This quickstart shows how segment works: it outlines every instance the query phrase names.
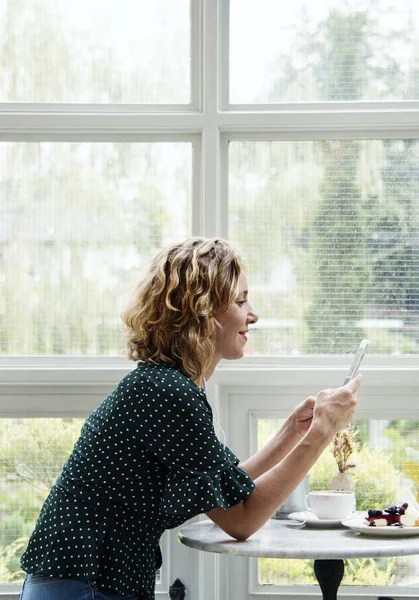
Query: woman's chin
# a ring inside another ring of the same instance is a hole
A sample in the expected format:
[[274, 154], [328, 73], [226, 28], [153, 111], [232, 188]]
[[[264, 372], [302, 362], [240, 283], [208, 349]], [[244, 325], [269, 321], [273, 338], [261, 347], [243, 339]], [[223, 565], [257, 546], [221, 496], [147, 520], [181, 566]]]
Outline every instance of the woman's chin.
[[226, 360], [238, 360], [244, 357], [244, 349], [242, 349], [229, 353], [227, 353], [229, 354], [222, 357]]

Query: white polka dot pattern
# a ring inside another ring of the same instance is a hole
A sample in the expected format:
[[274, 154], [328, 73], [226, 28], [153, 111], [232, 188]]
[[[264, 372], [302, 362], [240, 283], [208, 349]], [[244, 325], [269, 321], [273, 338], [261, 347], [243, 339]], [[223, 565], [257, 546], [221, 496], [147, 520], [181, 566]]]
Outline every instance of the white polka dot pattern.
[[71, 454], [44, 505], [22, 560], [22, 567], [27, 573], [93, 580], [99, 586], [112, 589], [121, 594], [142, 594], [145, 600], [154, 600], [155, 573], [161, 564], [159, 541], [165, 529], [176, 527], [191, 517], [217, 507], [227, 508], [241, 501], [254, 489], [255, 485], [248, 475], [237, 467], [238, 458], [216, 438], [212, 422], [212, 412], [204, 391], [173, 366], [139, 363], [87, 419]]

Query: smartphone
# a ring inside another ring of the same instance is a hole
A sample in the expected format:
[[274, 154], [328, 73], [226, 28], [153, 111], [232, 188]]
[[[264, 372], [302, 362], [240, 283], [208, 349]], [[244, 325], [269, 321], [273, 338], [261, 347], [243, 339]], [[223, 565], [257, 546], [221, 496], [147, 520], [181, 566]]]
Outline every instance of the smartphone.
[[360, 343], [356, 352], [353, 360], [346, 377], [343, 383], [345, 385], [352, 379], [357, 375], [360, 365], [369, 344], [370, 343], [368, 339], [363, 339]]

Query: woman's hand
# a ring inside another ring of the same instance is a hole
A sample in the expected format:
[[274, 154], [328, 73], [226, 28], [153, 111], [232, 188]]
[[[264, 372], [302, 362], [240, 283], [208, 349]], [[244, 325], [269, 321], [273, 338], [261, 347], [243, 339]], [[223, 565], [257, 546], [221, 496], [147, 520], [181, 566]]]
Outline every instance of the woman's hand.
[[345, 426], [349, 424], [355, 411], [357, 404], [357, 391], [362, 381], [362, 376], [360, 375], [353, 379], [346, 385], [335, 389], [329, 389], [321, 391], [317, 394], [314, 407], [312, 424], [319, 423], [325, 432], [332, 436], [342, 430]]
[[291, 427], [293, 432], [303, 437], [308, 430], [312, 422], [314, 407], [316, 402], [316, 398], [312, 396], [307, 398], [296, 407], [291, 414], [292, 423]]
[[293, 432], [302, 436], [307, 432], [311, 425], [314, 414], [318, 417], [333, 429], [333, 434], [341, 430], [350, 422], [356, 407], [357, 401], [357, 390], [362, 380], [362, 376], [359, 376], [340, 388], [323, 390], [318, 393], [316, 397], [311, 396], [307, 398], [296, 407], [291, 414], [291, 428]]

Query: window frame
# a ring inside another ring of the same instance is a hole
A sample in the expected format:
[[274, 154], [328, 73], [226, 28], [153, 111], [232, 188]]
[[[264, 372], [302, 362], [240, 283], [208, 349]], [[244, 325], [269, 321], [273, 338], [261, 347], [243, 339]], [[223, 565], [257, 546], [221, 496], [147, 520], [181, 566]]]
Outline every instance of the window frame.
[[[260, 369], [242, 366], [235, 369], [225, 363], [221, 364], [210, 383], [209, 396], [216, 404], [219, 421], [234, 452], [242, 458], [252, 454], [257, 447], [257, 416], [284, 418], [296, 404], [319, 389], [339, 384], [345, 375], [348, 364], [347, 357], [333, 357], [329, 359], [329, 366], [324, 361], [324, 357], [318, 357], [316, 366], [299, 364], [299, 358], [290, 366], [287, 360], [279, 367], [269, 361]], [[410, 369], [406, 367], [406, 361], [400, 362], [397, 369], [390, 371], [384, 368], [383, 361], [370, 356], [363, 361], [364, 380], [356, 415], [359, 419], [376, 417], [378, 413], [382, 419], [419, 419], [419, 407], [417, 401], [419, 385], [419, 371], [412, 361]], [[318, 587], [303, 585], [260, 585], [257, 576], [257, 558], [220, 556], [218, 566], [220, 577], [220, 599], [249, 600], [268, 596], [274, 600], [291, 597], [300, 600], [318, 596]], [[342, 586], [340, 594], [348, 600], [366, 600], [388, 595], [400, 598], [410, 597], [418, 593], [418, 587], [397, 587], [375, 586]], [[403, 406], [393, 400], [403, 384]]]
[[[192, 218], [192, 235], [228, 237], [228, 145], [230, 141], [242, 139], [267, 140], [366, 139], [370, 137], [385, 139], [419, 138], [419, 101], [389, 102], [269, 104], [230, 104], [228, 91], [229, 73], [229, 0], [191, 0], [191, 102], [186, 105], [131, 105], [0, 103], [0, 141], [56, 141], [123, 142], [190, 141], [193, 145]], [[86, 416], [134, 365], [119, 357], [0, 357], [0, 417], [23, 416]], [[289, 389], [297, 389], [302, 379], [310, 383], [312, 392], [325, 382], [334, 381], [346, 372], [349, 358], [340, 356], [298, 357], [266, 357], [245, 357], [240, 363], [222, 363], [214, 376], [214, 386], [225, 385], [233, 387], [254, 384], [255, 380], [274, 387], [279, 380]], [[419, 395], [419, 362], [416, 356], [390, 357], [368, 355], [363, 364], [366, 392], [359, 409], [372, 411], [379, 400], [379, 389], [394, 390], [402, 399], [403, 414], [412, 415], [415, 411], [413, 398]], [[218, 581], [218, 559], [202, 556], [198, 561], [203, 579], [196, 586], [198, 599], [204, 600], [202, 581]], [[16, 597], [10, 586], [0, 586], [0, 598]]]

